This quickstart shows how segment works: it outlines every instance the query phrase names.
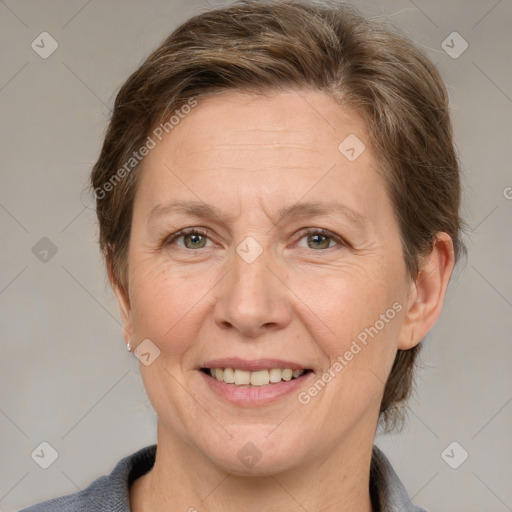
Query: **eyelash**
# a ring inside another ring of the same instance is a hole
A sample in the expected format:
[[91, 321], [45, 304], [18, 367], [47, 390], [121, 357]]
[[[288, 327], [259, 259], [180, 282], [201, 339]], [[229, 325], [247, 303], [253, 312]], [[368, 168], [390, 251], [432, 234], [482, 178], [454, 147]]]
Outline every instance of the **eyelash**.
[[[310, 228], [299, 233], [300, 237], [299, 240], [309, 235], [323, 235], [335, 241], [338, 246], [348, 247], [349, 245], [344, 239], [327, 230], [319, 228]], [[199, 227], [192, 227], [183, 229], [166, 238], [163, 242], [163, 245], [169, 245], [181, 237], [192, 234], [197, 234], [209, 238], [208, 231], [207, 229]], [[325, 252], [328, 250], [333, 249], [337, 246], [332, 246], [326, 249], [312, 250], [316, 252]], [[190, 249], [179, 247], [191, 252], [199, 250], [197, 249]]]

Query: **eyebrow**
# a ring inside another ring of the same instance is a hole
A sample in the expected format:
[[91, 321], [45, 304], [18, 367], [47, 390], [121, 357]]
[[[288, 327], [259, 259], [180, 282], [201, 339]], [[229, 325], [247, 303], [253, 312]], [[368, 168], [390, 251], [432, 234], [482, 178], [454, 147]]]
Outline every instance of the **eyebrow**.
[[[329, 202], [311, 202], [297, 203], [279, 210], [277, 214], [276, 224], [292, 217], [298, 217], [303, 218], [335, 213], [344, 216], [351, 222], [363, 229], [367, 227], [368, 223], [368, 219], [356, 211], [346, 205], [335, 201]], [[160, 204], [154, 207], [149, 213], [148, 220], [175, 213], [180, 213], [189, 215], [194, 217], [208, 219], [217, 218], [223, 223], [230, 223], [240, 216], [227, 214], [216, 207], [200, 201], [184, 201], [176, 200], [165, 204]]]

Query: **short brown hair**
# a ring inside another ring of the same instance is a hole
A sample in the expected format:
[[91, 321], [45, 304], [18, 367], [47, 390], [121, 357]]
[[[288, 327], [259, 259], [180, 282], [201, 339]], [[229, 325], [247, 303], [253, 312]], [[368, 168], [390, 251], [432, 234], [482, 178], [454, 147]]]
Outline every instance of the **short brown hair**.
[[[431, 251], [436, 232], [447, 232], [453, 240], [456, 262], [466, 250], [460, 236], [465, 224], [459, 214], [461, 194], [458, 160], [454, 149], [447, 93], [439, 72], [427, 57], [406, 38], [382, 23], [368, 20], [352, 7], [337, 3], [322, 4], [286, 1], [244, 1], [195, 16], [176, 29], [127, 80], [118, 93], [100, 156], [92, 171], [91, 182], [96, 194], [101, 247], [114, 282], [127, 292], [127, 252], [130, 236], [132, 209], [136, 189], [138, 164], [128, 169], [125, 164], [143, 146], [154, 129], [174, 111], [193, 99], [229, 89], [257, 93], [275, 90], [307, 89], [325, 92], [345, 107], [359, 114], [366, 122], [372, 147], [380, 159], [381, 172], [386, 182], [400, 229], [405, 265], [412, 279], [417, 278], [420, 258]], [[400, 405], [411, 392], [415, 359], [421, 347], [420, 343], [408, 351], [398, 350], [385, 390], [380, 410], [382, 422], [389, 431], [403, 418]]]

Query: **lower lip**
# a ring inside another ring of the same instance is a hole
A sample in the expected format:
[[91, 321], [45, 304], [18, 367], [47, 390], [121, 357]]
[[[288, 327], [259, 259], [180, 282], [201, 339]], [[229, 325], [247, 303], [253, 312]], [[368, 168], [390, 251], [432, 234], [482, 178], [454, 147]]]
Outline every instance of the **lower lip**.
[[278, 400], [278, 399], [291, 394], [306, 383], [306, 382], [313, 373], [309, 372], [295, 379], [261, 386], [237, 386], [233, 384], [229, 384], [219, 381], [203, 372], [199, 371], [206, 383], [214, 393], [234, 404], [244, 406], [259, 406], [268, 404]]

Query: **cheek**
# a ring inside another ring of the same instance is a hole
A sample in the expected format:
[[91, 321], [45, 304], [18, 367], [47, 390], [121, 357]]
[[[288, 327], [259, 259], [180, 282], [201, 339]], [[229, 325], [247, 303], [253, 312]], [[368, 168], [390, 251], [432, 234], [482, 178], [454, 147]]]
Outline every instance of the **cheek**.
[[312, 286], [310, 279], [302, 282], [304, 297], [308, 297], [310, 309], [309, 316], [312, 320], [316, 314], [322, 319], [323, 330], [311, 329], [311, 333], [317, 344], [326, 356], [326, 366], [324, 370], [335, 376], [332, 380], [338, 383], [331, 387], [344, 396], [342, 402], [346, 403], [372, 396], [383, 387], [396, 354], [398, 339], [405, 311], [402, 265], [382, 265], [383, 259], [375, 258], [372, 265], [366, 265], [363, 272], [359, 267], [349, 266], [315, 281], [323, 283], [321, 287]]
[[380, 316], [385, 314], [384, 323], [387, 331], [392, 322], [385, 322], [390, 318], [395, 319], [399, 305], [393, 310], [393, 304], [398, 301], [403, 294], [403, 288], [398, 278], [398, 274], [393, 268], [384, 266], [379, 262], [379, 258], [372, 258], [367, 265], [347, 263], [326, 271], [312, 271], [306, 276], [295, 276], [288, 281], [289, 287], [296, 292], [310, 309], [310, 316], [316, 316], [323, 321], [324, 331], [328, 332], [337, 340], [351, 340], [356, 338], [365, 328], [378, 323], [377, 327], [379, 331], [384, 330]]
[[205, 276], [199, 275], [193, 278], [189, 275], [183, 276], [179, 268], [170, 268], [167, 262], [154, 258], [154, 262], [147, 258], [143, 264], [132, 265], [130, 288], [134, 331], [138, 340], [148, 338], [158, 345], [164, 355], [173, 358], [178, 356], [184, 352], [193, 338], [200, 325], [197, 318], [201, 308], [201, 298], [205, 295], [205, 290], [211, 287], [205, 280]]
[[203, 264], [170, 262], [162, 253], [153, 255], [144, 255], [131, 261], [130, 274], [130, 294], [132, 306], [133, 326], [136, 338], [139, 342], [147, 338], [154, 342], [161, 350], [161, 361], [166, 368], [182, 372], [195, 366], [201, 346], [196, 342], [202, 338], [208, 339], [213, 331], [213, 314], [215, 306], [217, 288], [229, 269], [207, 263]]
[[[280, 276], [273, 293], [293, 309], [292, 325], [302, 325], [318, 348], [324, 353], [327, 364], [347, 352], [354, 340], [359, 340], [364, 350], [354, 359], [365, 360], [370, 356], [380, 361], [390, 359], [385, 356], [397, 332], [398, 319], [394, 318], [381, 329], [380, 316], [390, 309], [399, 295], [398, 265], [391, 266], [389, 259], [376, 252], [363, 257], [343, 256], [336, 264], [312, 265], [271, 265]], [[219, 288], [225, 293], [231, 292], [220, 283], [229, 268], [208, 263], [182, 263], [171, 262], [162, 254], [147, 254], [139, 253], [130, 262], [130, 294], [132, 309], [134, 333], [138, 342], [148, 338], [158, 345], [170, 364], [179, 360], [182, 364], [187, 351], [194, 351], [193, 342], [200, 338], [200, 331], [213, 328], [213, 314]], [[370, 351], [364, 344], [365, 340], [372, 345]], [[374, 334], [377, 321], [378, 335]], [[286, 286], [279, 285], [281, 280]]]
[[323, 371], [301, 397], [301, 403], [311, 400], [312, 407], [316, 407], [316, 414], [330, 419], [325, 421], [334, 436], [350, 426], [350, 422], [367, 414], [373, 414], [378, 410], [384, 387], [396, 354], [398, 337], [404, 312], [398, 293], [394, 293], [382, 284], [370, 286], [369, 282], [367, 288], [357, 290], [349, 289], [336, 295], [338, 306], [330, 305], [327, 319], [336, 335], [331, 334], [314, 340], [328, 358]]

